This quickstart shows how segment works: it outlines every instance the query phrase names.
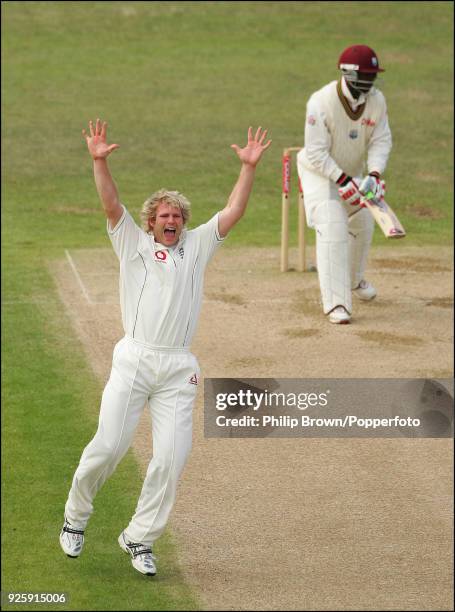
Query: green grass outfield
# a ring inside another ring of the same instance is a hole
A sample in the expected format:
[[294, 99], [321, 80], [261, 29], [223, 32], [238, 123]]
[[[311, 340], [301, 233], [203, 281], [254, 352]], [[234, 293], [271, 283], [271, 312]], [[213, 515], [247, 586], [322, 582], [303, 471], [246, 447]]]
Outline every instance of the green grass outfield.
[[[3, 174], [2, 179], [3, 519], [3, 591], [69, 592], [70, 603], [60, 609], [111, 610], [197, 609], [197, 598], [181, 579], [170, 534], [159, 543], [160, 573], [152, 584], [119, 562], [115, 537], [129, 518], [141, 486], [141, 477], [131, 453], [99, 494], [88, 533], [93, 551], [72, 562], [61, 554], [57, 540], [65, 498], [81, 452], [95, 430], [101, 389], [88, 365], [58, 297], [49, 270], [49, 262], [64, 256], [64, 249], [106, 247], [108, 242], [92, 177], [91, 165], [80, 130], [98, 116], [110, 122], [109, 140], [122, 146], [111, 156], [111, 168], [124, 202], [135, 215], [146, 197], [160, 186], [181, 190], [194, 203], [193, 224], [199, 224], [224, 205], [240, 169], [230, 143], [243, 144], [248, 125], [268, 127], [273, 144], [257, 171], [257, 180], [247, 214], [228, 241], [231, 246], [278, 246], [280, 241], [281, 155], [283, 147], [302, 145], [306, 100], [312, 92], [337, 76], [336, 63], [340, 52], [351, 43], [372, 45], [386, 69], [381, 87], [387, 98], [394, 145], [386, 176], [389, 200], [409, 233], [404, 244], [425, 245], [452, 244], [452, 75], [453, 2], [15, 2], [2, 2], [2, 141]], [[385, 244], [380, 231], [375, 232], [375, 244]]]

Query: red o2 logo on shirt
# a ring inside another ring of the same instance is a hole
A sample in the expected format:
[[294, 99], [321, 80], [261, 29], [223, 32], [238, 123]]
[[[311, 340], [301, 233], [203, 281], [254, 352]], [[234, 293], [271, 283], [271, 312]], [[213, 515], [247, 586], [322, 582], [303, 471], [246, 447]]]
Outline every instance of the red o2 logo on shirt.
[[165, 261], [167, 257], [167, 255], [166, 251], [161, 250], [155, 252], [155, 259], [157, 259], [161, 261]]

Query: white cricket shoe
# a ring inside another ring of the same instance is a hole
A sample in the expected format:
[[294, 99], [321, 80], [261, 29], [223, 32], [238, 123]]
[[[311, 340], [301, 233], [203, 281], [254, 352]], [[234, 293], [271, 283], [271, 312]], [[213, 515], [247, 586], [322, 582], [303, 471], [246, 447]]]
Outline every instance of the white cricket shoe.
[[359, 299], [367, 301], [371, 300], [375, 298], [377, 294], [376, 290], [372, 284], [365, 280], [362, 280], [359, 284], [353, 291], [354, 295], [356, 295]]
[[336, 306], [329, 314], [329, 322], [336, 324], [349, 324], [351, 318], [349, 314], [343, 306]]
[[84, 542], [84, 531], [76, 528], [69, 523], [65, 517], [64, 523], [60, 535], [60, 544], [63, 550], [68, 557], [75, 558], [81, 554]]
[[120, 546], [126, 553], [130, 554], [133, 567], [142, 574], [153, 576], [156, 574], [156, 568], [155, 563], [156, 557], [153, 555], [151, 547], [141, 543], [135, 543], [126, 539], [123, 531], [118, 538], [118, 542]]

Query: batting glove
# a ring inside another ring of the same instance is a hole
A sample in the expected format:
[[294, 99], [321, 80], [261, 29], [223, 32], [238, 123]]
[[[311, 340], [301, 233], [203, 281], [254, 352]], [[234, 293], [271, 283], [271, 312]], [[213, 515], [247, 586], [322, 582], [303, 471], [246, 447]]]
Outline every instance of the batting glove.
[[357, 182], [351, 177], [343, 173], [336, 182], [339, 186], [338, 192], [341, 198], [345, 203], [355, 206], [360, 204], [360, 195]]
[[372, 189], [372, 190], [376, 199], [383, 199], [385, 194], [386, 188], [385, 183], [384, 181], [380, 179], [380, 175], [376, 172], [373, 172], [368, 175], [374, 179], [374, 189]]

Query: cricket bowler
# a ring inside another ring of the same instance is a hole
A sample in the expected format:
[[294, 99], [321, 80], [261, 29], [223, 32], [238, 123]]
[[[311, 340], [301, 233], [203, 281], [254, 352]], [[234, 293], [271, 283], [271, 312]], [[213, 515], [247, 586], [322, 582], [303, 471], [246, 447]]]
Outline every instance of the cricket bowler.
[[134, 515], [118, 539], [121, 549], [130, 555], [133, 567], [142, 574], [154, 576], [156, 568], [152, 547], [165, 528], [175, 501], [177, 485], [192, 445], [192, 414], [200, 373], [197, 358], [189, 351], [200, 313], [205, 269], [221, 242], [244, 214], [254, 181], [256, 166], [272, 140], [266, 141], [267, 130], [257, 129], [255, 136], [250, 126], [246, 147], [231, 145], [241, 162], [240, 175], [225, 207], [206, 223], [192, 230], [185, 229], [190, 215], [190, 203], [180, 192], [161, 189], [145, 200], [141, 213], [142, 227], [137, 225], [121, 201], [108, 167], [107, 158], [120, 145], [107, 143], [107, 124], [98, 120], [89, 123], [89, 133], [83, 132], [93, 164], [95, 182], [107, 220], [107, 232], [120, 263], [120, 304], [125, 335], [114, 347], [111, 375], [103, 392], [97, 433], [83, 451], [65, 506], [64, 523], [60, 535], [61, 548], [70, 557], [79, 557], [84, 544], [84, 531], [93, 510], [94, 498], [104, 483], [114, 471], [130, 446], [143, 409], [148, 404], [152, 420], [153, 456], [149, 465]]
[[384, 94], [373, 85], [378, 73], [384, 71], [375, 52], [367, 45], [354, 45], [345, 49], [339, 58], [338, 67], [341, 71], [341, 78], [326, 85], [312, 95], [307, 104], [304, 147], [299, 153], [297, 159], [299, 177], [303, 188], [305, 212], [308, 225], [316, 230], [316, 250], [318, 274], [324, 312], [332, 324], [349, 324], [352, 313], [352, 294], [361, 300], [370, 301], [376, 296], [376, 290], [364, 276], [374, 228], [374, 219], [362, 203], [359, 187], [365, 174], [371, 175], [375, 198], [384, 198], [385, 184], [382, 178], [392, 146], [392, 140]]

